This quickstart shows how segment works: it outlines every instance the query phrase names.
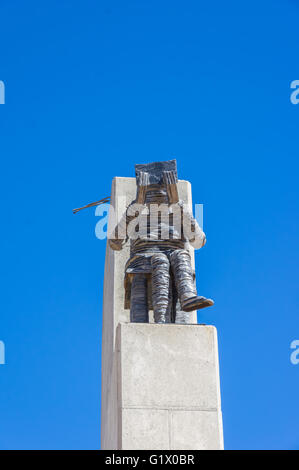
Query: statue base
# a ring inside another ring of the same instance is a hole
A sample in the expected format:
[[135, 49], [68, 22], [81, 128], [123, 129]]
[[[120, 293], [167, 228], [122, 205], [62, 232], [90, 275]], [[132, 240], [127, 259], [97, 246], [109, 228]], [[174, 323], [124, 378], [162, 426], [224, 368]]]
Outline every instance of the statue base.
[[218, 360], [217, 333], [216, 328], [212, 326], [196, 325], [121, 323], [117, 326], [114, 364], [115, 374], [112, 386], [117, 389], [113, 395], [113, 390], [102, 390], [109, 395], [116, 410], [114, 428], [102, 426], [102, 449], [138, 450], [142, 449], [159, 450], [188, 450], [223, 449], [223, 439]]

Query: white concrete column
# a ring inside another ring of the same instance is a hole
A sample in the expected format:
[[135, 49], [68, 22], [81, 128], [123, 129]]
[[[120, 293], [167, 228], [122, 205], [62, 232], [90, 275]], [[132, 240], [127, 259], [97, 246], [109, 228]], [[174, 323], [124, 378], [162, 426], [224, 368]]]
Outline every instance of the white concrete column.
[[[166, 354], [172, 350], [167, 342], [163, 344], [167, 330], [173, 344], [176, 343], [176, 331], [194, 331], [194, 338], [189, 337], [191, 351], [193, 343], [203, 327], [198, 326], [125, 324], [129, 321], [129, 311], [124, 309], [124, 267], [129, 255], [129, 243], [119, 252], [115, 252], [107, 245], [105, 266], [103, 310], [102, 349], [102, 395], [101, 418], [101, 449], [108, 449], [128, 448], [133, 445], [138, 447], [143, 441], [133, 441], [139, 436], [126, 437], [125, 431], [130, 415], [135, 422], [146, 423], [148, 418], [142, 418], [143, 413], [148, 413], [148, 402], [143, 407], [141, 402], [135, 403], [132, 409], [122, 397], [126, 389], [123, 380], [125, 370], [136, 362], [138, 369], [138, 356], [127, 357], [127, 364], [123, 359], [123, 348], [127, 348], [126, 331], [132, 340], [132, 335], [141, 336], [147, 345], [146, 335], [149, 334], [157, 343], [161, 342], [160, 352], [164, 363], [171, 362], [172, 356]], [[135, 178], [129, 178], [115, 177], [112, 182], [111, 203], [114, 207], [126, 196], [126, 206], [136, 197], [136, 185]], [[198, 404], [188, 404], [184, 418], [184, 422], [187, 427], [187, 418], [191, 424], [201, 416], [201, 429], [205, 429], [204, 422], [211, 422], [209, 416], [215, 420], [216, 415], [219, 423], [220, 397], [219, 404], [200, 409]], [[159, 410], [163, 409], [168, 418], [169, 425], [165, 433], [173, 433], [172, 441], [168, 441], [168, 445], [177, 446], [187, 445], [187, 443], [177, 441], [178, 437], [174, 430], [176, 426], [181, 426], [180, 415], [181, 410], [179, 402], [172, 408], [154, 408], [150, 411], [156, 416], [160, 416]], [[180, 198], [191, 207], [191, 184], [186, 181], [179, 181], [178, 185]], [[165, 382], [166, 376], [155, 374], [155, 384], [144, 381], [142, 387], [149, 390], [156, 388], [161, 391], [161, 383]], [[136, 403], [141, 405], [140, 420], [136, 420], [134, 413]], [[177, 345], [179, 363], [184, 356], [184, 351], [180, 348], [179, 339]], [[203, 384], [200, 392], [205, 389], [205, 377], [197, 374], [197, 380]], [[191, 323], [197, 324], [196, 312], [192, 312]], [[151, 361], [148, 355], [142, 358], [145, 370], [150, 370], [145, 363], [146, 357]], [[219, 446], [221, 447], [222, 432], [219, 425]], [[215, 381], [214, 397], [220, 383]], [[192, 261], [194, 267], [194, 251], [190, 249]], [[146, 448], [159, 449], [153, 441], [152, 446]], [[196, 346], [194, 346], [193, 361], [196, 357]], [[205, 414], [193, 414], [193, 405], [195, 411]], [[217, 367], [214, 371], [216, 377], [218, 373]], [[117, 328], [120, 323], [118, 334], [116, 336]], [[182, 380], [186, 381], [189, 377], [183, 377]], [[215, 332], [209, 336], [215, 338]], [[201, 371], [197, 367], [196, 374]], [[162, 336], [158, 339], [160, 332]], [[143, 349], [139, 347], [139, 352]], [[214, 362], [216, 367], [218, 363]]]
[[217, 333], [215, 327], [199, 325], [169, 325], [122, 323], [117, 327], [118, 407], [118, 449], [155, 449], [160, 450], [223, 449], [223, 441], [218, 362]]

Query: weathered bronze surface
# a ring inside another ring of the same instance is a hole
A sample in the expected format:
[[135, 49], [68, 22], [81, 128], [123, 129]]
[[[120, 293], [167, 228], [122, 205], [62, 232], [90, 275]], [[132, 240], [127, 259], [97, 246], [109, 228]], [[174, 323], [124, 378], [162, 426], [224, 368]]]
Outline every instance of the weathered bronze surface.
[[178, 180], [176, 160], [157, 162], [135, 166], [137, 189], [136, 199], [129, 205], [116, 228], [114, 238], [109, 240], [110, 247], [115, 250], [120, 250], [126, 242], [130, 239], [130, 257], [125, 266], [125, 308], [130, 308], [130, 318], [132, 322], [149, 322], [149, 310], [153, 309], [155, 323], [189, 323], [189, 312], [213, 305], [213, 301], [197, 295], [195, 278], [188, 249], [190, 244], [196, 249], [201, 248], [207, 239], [190, 211], [179, 199], [177, 184]]

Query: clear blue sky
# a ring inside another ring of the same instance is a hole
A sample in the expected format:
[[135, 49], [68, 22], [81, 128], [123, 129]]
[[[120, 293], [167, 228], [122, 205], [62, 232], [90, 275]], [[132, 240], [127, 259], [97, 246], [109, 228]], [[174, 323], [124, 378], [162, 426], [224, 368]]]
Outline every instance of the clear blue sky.
[[97, 219], [92, 208], [73, 217], [71, 209], [110, 194], [111, 181], [114, 176], [134, 176], [134, 163], [177, 158], [180, 179], [189, 179], [193, 185], [193, 201], [204, 204], [204, 228], [207, 234], [207, 246], [196, 255], [199, 293], [214, 298], [216, 306], [201, 313], [200, 322], [213, 324], [218, 328], [225, 444], [228, 449], [299, 449], [298, 420], [299, 367], [290, 363], [290, 342], [299, 338], [298, 305], [298, 141], [299, 107], [290, 103], [290, 82], [299, 78], [299, 2], [294, 0], [236, 1], [81, 1], [0, 1], [0, 79], [6, 84], [6, 104], [0, 106], [1, 204], [1, 307], [0, 338], [6, 346], [6, 365], [0, 365], [0, 449], [94, 449], [100, 446], [100, 340], [105, 241], [99, 241], [93, 234]]

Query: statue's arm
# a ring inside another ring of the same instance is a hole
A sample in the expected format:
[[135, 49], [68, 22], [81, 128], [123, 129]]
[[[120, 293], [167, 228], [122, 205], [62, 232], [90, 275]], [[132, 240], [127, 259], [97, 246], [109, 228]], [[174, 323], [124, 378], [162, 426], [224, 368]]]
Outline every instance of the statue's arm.
[[116, 251], [120, 251], [128, 240], [128, 232], [127, 228], [130, 221], [135, 217], [128, 215], [128, 213], [129, 207], [134, 203], [131, 203], [122, 216], [114, 231], [114, 237], [109, 239], [109, 244], [111, 248], [112, 249]]
[[174, 171], [163, 171], [163, 178], [167, 191], [169, 203], [170, 205], [177, 204], [181, 207], [181, 214], [183, 222], [183, 225], [185, 225], [186, 229], [185, 231], [189, 242], [194, 249], [198, 249], [205, 245], [206, 241], [206, 237], [204, 233], [199, 226], [196, 220], [187, 206], [183, 204], [183, 201], [179, 201], [179, 197], [177, 184], [178, 182], [177, 177]]
[[128, 207], [115, 229], [114, 233], [114, 237], [109, 239], [109, 243], [110, 247], [114, 250], [120, 251], [130, 237], [130, 231], [134, 230], [135, 226], [134, 224], [130, 229], [130, 223], [141, 214], [144, 209], [148, 210], [147, 209], [145, 204], [141, 204], [134, 200]]
[[199, 249], [205, 245], [206, 241], [206, 236], [202, 229], [201, 229], [189, 208], [184, 204], [180, 200], [180, 203], [182, 210], [183, 228], [185, 237], [187, 235], [188, 240], [191, 246], [195, 249]]
[[123, 215], [120, 221], [115, 230], [115, 238], [109, 238], [109, 244], [112, 249], [117, 251], [121, 250], [127, 241], [129, 237], [128, 232], [128, 227], [130, 223], [136, 216], [139, 213], [144, 209], [146, 189], [149, 183], [149, 176], [147, 172], [140, 172], [139, 179], [137, 187], [137, 191], [136, 200], [132, 201]]
[[177, 184], [178, 182], [176, 174], [174, 171], [163, 171], [163, 178], [164, 184], [166, 188], [168, 196], [168, 200], [170, 205], [179, 203], [179, 198]]

